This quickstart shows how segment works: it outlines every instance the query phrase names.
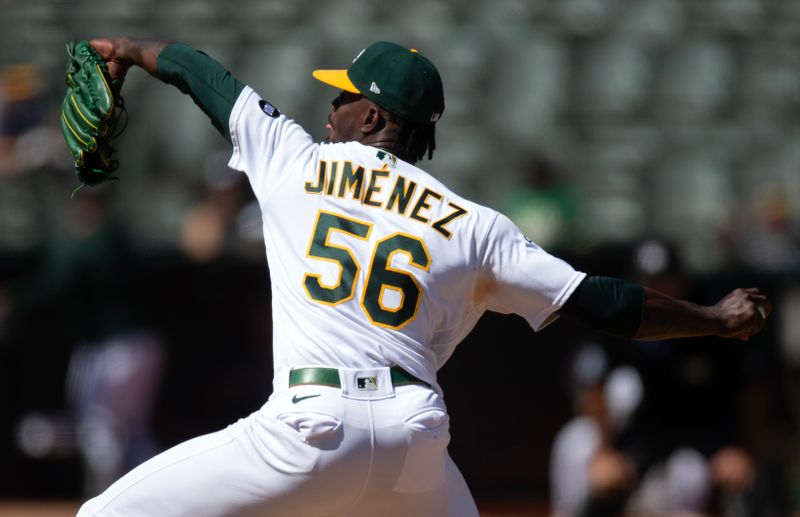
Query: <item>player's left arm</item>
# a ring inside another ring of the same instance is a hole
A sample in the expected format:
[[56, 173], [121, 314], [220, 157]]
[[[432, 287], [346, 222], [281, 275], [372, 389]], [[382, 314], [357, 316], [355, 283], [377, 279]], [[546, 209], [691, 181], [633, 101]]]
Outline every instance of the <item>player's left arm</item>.
[[678, 300], [651, 289], [646, 289], [646, 302], [639, 327], [632, 338], [645, 340], [703, 336], [712, 335], [729, 338], [738, 338], [744, 340], [757, 333], [763, 328], [766, 319], [773, 309], [767, 297], [756, 288], [740, 288], [731, 292], [713, 306], [702, 306], [683, 300]]
[[634, 283], [611, 277], [588, 276], [578, 286], [559, 312], [564, 317], [582, 322], [592, 328], [617, 336], [641, 340], [654, 340], [715, 335], [722, 337], [734, 337], [745, 340], [762, 329], [772, 308], [768, 298], [756, 288], [736, 289], [713, 306], [702, 306], [688, 301], [676, 299], [654, 290]]

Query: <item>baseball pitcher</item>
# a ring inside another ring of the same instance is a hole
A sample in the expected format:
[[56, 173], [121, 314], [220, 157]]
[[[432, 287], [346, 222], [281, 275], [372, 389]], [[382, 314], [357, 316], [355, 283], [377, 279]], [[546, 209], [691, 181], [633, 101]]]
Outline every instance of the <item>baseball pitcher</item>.
[[329, 516], [466, 517], [479, 515], [466, 483], [446, 451], [449, 439], [448, 412], [435, 374], [486, 310], [520, 314], [537, 331], [564, 314], [610, 334], [646, 339], [714, 334], [745, 339], [762, 328], [771, 304], [757, 289], [736, 290], [712, 307], [676, 300], [624, 280], [586, 275], [529, 241], [506, 216], [461, 197], [414, 164], [435, 150], [435, 127], [445, 108], [442, 83], [436, 67], [420, 51], [381, 41], [361, 50], [347, 70], [315, 70], [313, 77], [338, 89], [328, 116], [326, 141], [319, 143], [269, 99], [241, 83], [213, 58], [184, 44], [155, 40], [119, 38], [91, 40], [116, 85], [133, 64], [189, 95], [233, 147], [229, 167], [245, 172], [260, 204], [272, 292], [274, 391], [262, 408], [225, 429], [187, 441], [140, 465], [80, 508], [79, 516]]

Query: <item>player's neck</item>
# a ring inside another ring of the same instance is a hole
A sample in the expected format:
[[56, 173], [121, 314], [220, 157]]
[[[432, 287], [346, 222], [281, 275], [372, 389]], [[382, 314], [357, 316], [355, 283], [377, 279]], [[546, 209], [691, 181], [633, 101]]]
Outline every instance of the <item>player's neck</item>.
[[404, 161], [413, 164], [417, 162], [413, 157], [405, 155], [401, 150], [396, 149], [394, 139], [388, 140], [383, 140], [363, 139], [359, 142], [368, 146], [373, 147], [387, 151]]
[[367, 137], [360, 140], [360, 143], [369, 146], [385, 150], [390, 152], [393, 150], [395, 142], [394, 139], [375, 139]]
[[409, 159], [410, 157], [399, 154], [395, 146], [399, 130], [398, 124], [391, 122], [387, 122], [377, 131], [366, 134], [359, 140], [361, 144], [385, 150], [395, 155], [399, 158], [412, 164], [417, 160]]

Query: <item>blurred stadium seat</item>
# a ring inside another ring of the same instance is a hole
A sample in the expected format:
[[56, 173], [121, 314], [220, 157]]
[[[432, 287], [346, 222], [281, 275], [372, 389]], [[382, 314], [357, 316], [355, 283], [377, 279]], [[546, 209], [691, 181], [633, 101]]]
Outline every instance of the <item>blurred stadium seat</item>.
[[[43, 66], [55, 91], [59, 85], [65, 39], [110, 34], [154, 35], [187, 41], [220, 60], [319, 138], [332, 94], [309, 78], [312, 68], [345, 66], [358, 50], [375, 39], [396, 40], [430, 55], [442, 70], [448, 107], [441, 125], [438, 154], [445, 161], [429, 165], [466, 194], [492, 206], [517, 185], [519, 157], [535, 146], [569, 168], [569, 179], [592, 215], [581, 237], [594, 241], [630, 239], [655, 228], [676, 235], [686, 247], [696, 237], [681, 231], [681, 222], [658, 207], [669, 206], [689, 188], [713, 188], [708, 200], [725, 191], [720, 203], [737, 203], [757, 167], [764, 177], [764, 167], [745, 157], [758, 155], [787, 171], [797, 164], [796, 153], [787, 152], [800, 125], [800, 7], [793, 0], [715, 0], [701, 3], [688, 0], [565, 0], [561, 2], [509, 0], [432, 1], [413, 0], [400, 9], [390, 0], [349, 0], [334, 3], [317, 0], [237, 0], [225, 3], [208, 0], [79, 0], [69, 3], [34, 0], [9, 0], [0, 4], [0, 66], [26, 60]], [[128, 139], [143, 151], [126, 160], [142, 173], [128, 172], [131, 181], [164, 174], [154, 169], [165, 163], [188, 182], [202, 151], [223, 147], [213, 131], [196, 131], [203, 119], [194, 106], [134, 73], [126, 86], [133, 112], [132, 126], [149, 127]], [[706, 208], [716, 216], [690, 216], [699, 234], [711, 235], [721, 216], [720, 208]], [[720, 261], [694, 254], [689, 265], [698, 270], [713, 270]], [[691, 172], [665, 177], [661, 171], [676, 164], [691, 164]], [[766, 172], [772, 182], [793, 183], [787, 174]], [[491, 164], [503, 174], [484, 174]], [[146, 138], [158, 134], [158, 147]], [[157, 115], [170, 123], [153, 123]], [[785, 158], [769, 158], [773, 151]]]

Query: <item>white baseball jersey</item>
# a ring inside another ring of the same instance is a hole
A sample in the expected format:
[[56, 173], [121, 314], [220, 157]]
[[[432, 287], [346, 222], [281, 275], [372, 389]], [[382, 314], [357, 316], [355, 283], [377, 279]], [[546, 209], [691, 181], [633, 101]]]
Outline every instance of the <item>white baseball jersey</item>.
[[[184, 442], [142, 464], [82, 506], [79, 516], [209, 516], [312, 517], [331, 514], [347, 517], [478, 517], [478, 509], [461, 474], [447, 452], [450, 419], [435, 374], [486, 310], [519, 313], [537, 330], [549, 321], [585, 275], [528, 241], [506, 217], [458, 196], [423, 171], [381, 150], [358, 143], [316, 144], [302, 128], [246, 87], [236, 101], [229, 122], [234, 151], [229, 166], [247, 173], [262, 209], [267, 257], [272, 280], [275, 380], [271, 398], [258, 410], [225, 429]], [[319, 365], [339, 374], [333, 383], [289, 383], [289, 369]], [[391, 373], [396, 365], [428, 383], [394, 383]]]
[[544, 326], [585, 276], [528, 240], [507, 217], [459, 196], [424, 171], [381, 150], [356, 142], [319, 144], [298, 124], [281, 114], [248, 87], [237, 100], [230, 118], [230, 132], [234, 148], [229, 167], [246, 172], [262, 209], [264, 235], [272, 285], [275, 372], [302, 365], [322, 365], [352, 367], [398, 366], [436, 387], [436, 373], [486, 310], [520, 314], [537, 330]]

